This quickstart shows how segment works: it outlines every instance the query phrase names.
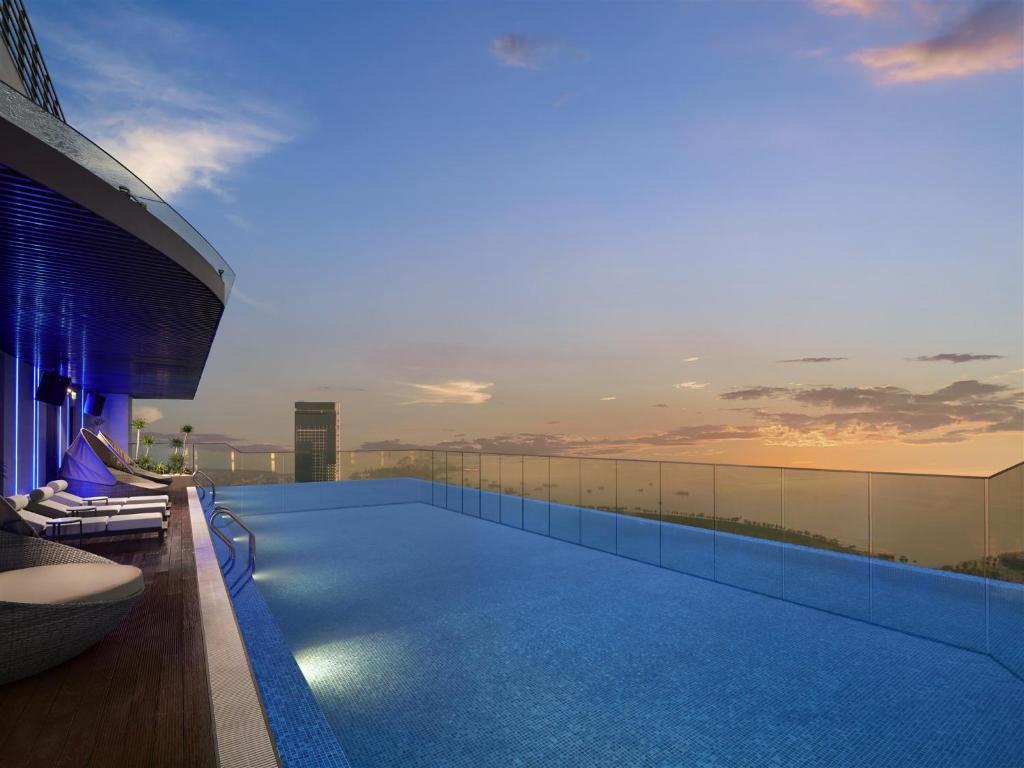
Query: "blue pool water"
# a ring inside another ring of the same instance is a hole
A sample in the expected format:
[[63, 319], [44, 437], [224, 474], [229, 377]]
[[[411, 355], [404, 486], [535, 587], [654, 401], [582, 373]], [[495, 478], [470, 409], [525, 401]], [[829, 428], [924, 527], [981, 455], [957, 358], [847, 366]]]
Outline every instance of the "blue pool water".
[[[279, 631], [276, 648], [289, 647], [294, 659], [253, 658], [265, 698], [286, 709], [293, 698], [306, 713], [270, 712], [280, 742], [282, 723], [300, 723], [311, 732], [297, 743], [315, 743], [328, 727], [356, 768], [404, 766], [724, 766], [981, 766], [1024, 767], [1024, 682], [981, 653], [911, 635], [431, 506], [411, 503], [243, 515], [259, 537], [258, 595], [246, 591], [235, 606], [252, 652], [256, 625], [263, 640]], [[296, 660], [323, 715], [311, 711], [292, 675]], [[341, 765], [296, 750], [285, 755], [289, 765]]]

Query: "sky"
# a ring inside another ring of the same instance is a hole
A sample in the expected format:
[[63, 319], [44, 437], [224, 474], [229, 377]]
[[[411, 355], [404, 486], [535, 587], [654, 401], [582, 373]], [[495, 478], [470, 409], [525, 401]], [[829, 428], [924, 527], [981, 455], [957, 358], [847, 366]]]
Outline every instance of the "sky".
[[136, 401], [135, 409], [158, 435], [192, 423], [195, 438], [266, 447], [291, 445], [294, 400], [340, 400], [343, 447], [437, 446], [501, 451], [924, 472], [989, 473], [1024, 459], [1024, 6], [1019, 2], [843, 0], [643, 3], [138, 3], [32, 0], [30, 11], [68, 120], [132, 168], [194, 223], [237, 271], [237, 280], [195, 401]]

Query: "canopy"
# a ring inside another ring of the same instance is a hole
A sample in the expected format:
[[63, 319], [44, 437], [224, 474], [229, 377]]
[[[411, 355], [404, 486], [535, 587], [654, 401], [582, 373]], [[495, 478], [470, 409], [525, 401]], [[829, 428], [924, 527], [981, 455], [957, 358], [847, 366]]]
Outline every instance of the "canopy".
[[66, 451], [61, 466], [61, 476], [66, 480], [92, 483], [102, 485], [115, 485], [117, 480], [105, 463], [97, 454], [88, 440], [83, 433], [79, 433]]

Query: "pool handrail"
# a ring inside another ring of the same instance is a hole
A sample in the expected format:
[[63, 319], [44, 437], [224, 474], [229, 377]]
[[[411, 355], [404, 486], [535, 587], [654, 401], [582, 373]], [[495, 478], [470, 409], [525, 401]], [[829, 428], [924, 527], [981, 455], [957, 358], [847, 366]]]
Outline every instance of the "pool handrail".
[[256, 537], [253, 531], [228, 507], [222, 504], [216, 504], [211, 512], [208, 522], [211, 529], [218, 530], [215, 521], [218, 516], [226, 516], [246, 532], [248, 539], [248, 561], [246, 570], [230, 585], [229, 592], [236, 594], [235, 588], [242, 583], [247, 575], [251, 578], [255, 575], [256, 559]]
[[[212, 478], [209, 475], [198, 468], [195, 468], [192, 473], [193, 480], [196, 480], [197, 476], [201, 475], [209, 483], [210, 487], [211, 500], [215, 502], [216, 498], [216, 485]], [[204, 487], [197, 482], [196, 484], [198, 490], [201, 494], [201, 498], [204, 498], [206, 492]]]

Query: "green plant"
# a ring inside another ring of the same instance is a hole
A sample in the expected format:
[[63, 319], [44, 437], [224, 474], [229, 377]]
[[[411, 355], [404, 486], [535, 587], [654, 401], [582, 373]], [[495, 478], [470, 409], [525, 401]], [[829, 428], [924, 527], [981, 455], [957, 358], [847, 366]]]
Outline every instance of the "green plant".
[[167, 474], [169, 470], [168, 466], [164, 463], [160, 462], [153, 467], [153, 471], [160, 474]]
[[184, 465], [184, 458], [183, 454], [175, 453], [168, 459], [168, 467], [171, 473], [179, 474], [183, 471]]
[[134, 457], [137, 461], [141, 442], [141, 431], [146, 425], [146, 421], [141, 418], [134, 418], [131, 422], [131, 428], [136, 430], [137, 434], [135, 448], [135, 455]]
[[183, 445], [182, 439], [177, 437], [173, 437], [170, 442], [171, 446], [174, 448], [173, 455], [179, 455], [180, 452]]
[[148, 455], [144, 455], [137, 460], [136, 465], [143, 469], [151, 469], [153, 463]]
[[143, 458], [148, 462], [149, 461], [150, 453], [151, 448], [155, 441], [153, 437], [147, 434], [142, 437], [142, 442], [146, 447], [145, 454]]

